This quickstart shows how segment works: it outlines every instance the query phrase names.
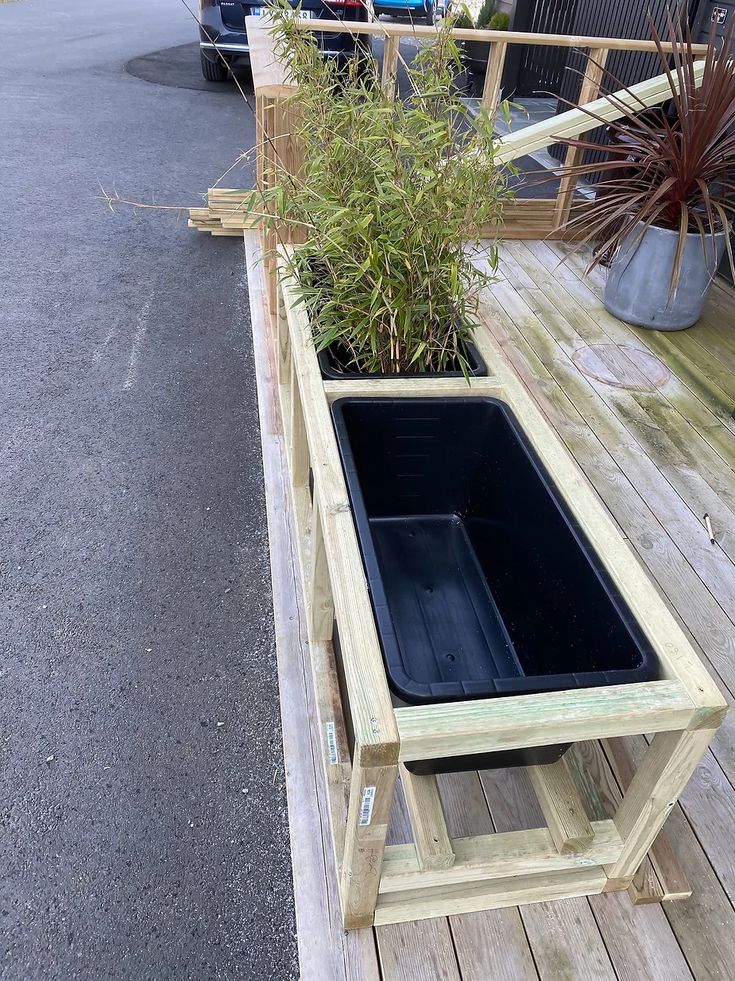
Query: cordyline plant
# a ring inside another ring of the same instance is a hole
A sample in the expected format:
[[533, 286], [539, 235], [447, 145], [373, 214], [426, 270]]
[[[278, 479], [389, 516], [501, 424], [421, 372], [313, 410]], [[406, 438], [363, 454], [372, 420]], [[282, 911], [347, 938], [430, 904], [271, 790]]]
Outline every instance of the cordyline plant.
[[[597, 243], [590, 269], [615, 252], [630, 235], [636, 245], [651, 225], [679, 231], [670, 287], [673, 293], [679, 281], [683, 251], [688, 233], [699, 233], [704, 251], [708, 239], [728, 228], [735, 208], [735, 66], [730, 55], [719, 57], [714, 35], [710, 40], [699, 85], [697, 81], [690, 30], [684, 34], [670, 19], [668, 31], [673, 53], [665, 52], [652, 20], [648, 20], [660, 61], [662, 74], [666, 74], [671, 92], [671, 111], [653, 114], [637, 96], [609, 72], [604, 75], [627, 96], [625, 101], [613, 93], [604, 97], [624, 114], [619, 121], [609, 123], [589, 109], [581, 107], [592, 119], [608, 126], [610, 133], [620, 141], [605, 145], [609, 160], [602, 163], [584, 163], [561, 171], [581, 178], [601, 171], [606, 177], [596, 185], [595, 204], [568, 224], [583, 223], [587, 231], [579, 246], [592, 240]], [[563, 144], [583, 150], [600, 150], [599, 144], [583, 139], [564, 139]], [[735, 276], [733, 256], [728, 234], [726, 238], [728, 259]], [[723, 52], [731, 51], [732, 29], [723, 43]]]
[[494, 137], [490, 118], [472, 119], [453, 82], [461, 66], [460, 50], [449, 34], [450, 21], [439, 30], [435, 41], [419, 51], [408, 73], [411, 94], [405, 103], [383, 93], [374, 61], [370, 57], [341, 66], [321, 54], [311, 34], [295, 27], [296, 14], [288, 5], [274, 8], [276, 50], [299, 90], [291, 100], [305, 161], [298, 175], [280, 174], [275, 188], [264, 194], [275, 223], [292, 222], [306, 239], [294, 252], [292, 273], [297, 295], [310, 309], [317, 350], [328, 348], [339, 369], [372, 373], [421, 372], [468, 368], [466, 346], [476, 322], [478, 294], [497, 267], [497, 247], [492, 243], [487, 249], [488, 266], [479, 270], [466, 245], [479, 245], [481, 227], [498, 225], [502, 200], [509, 196], [507, 173], [493, 163]]

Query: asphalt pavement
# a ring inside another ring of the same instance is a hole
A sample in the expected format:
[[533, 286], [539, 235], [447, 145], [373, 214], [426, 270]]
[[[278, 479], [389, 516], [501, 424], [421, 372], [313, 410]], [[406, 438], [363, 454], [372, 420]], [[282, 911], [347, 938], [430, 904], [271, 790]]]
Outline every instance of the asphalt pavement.
[[[175, 206], [201, 203], [199, 196], [254, 142], [254, 116], [232, 85], [216, 88], [200, 80], [194, 22], [180, 0], [20, 0], [0, 4], [0, 601], [0, 758], [3, 780], [0, 831], [0, 977], [5, 981], [289, 979], [298, 975], [259, 438], [242, 242], [194, 233]], [[173, 209], [107, 207], [105, 193]], [[253, 174], [240, 169], [225, 184], [250, 183]]]

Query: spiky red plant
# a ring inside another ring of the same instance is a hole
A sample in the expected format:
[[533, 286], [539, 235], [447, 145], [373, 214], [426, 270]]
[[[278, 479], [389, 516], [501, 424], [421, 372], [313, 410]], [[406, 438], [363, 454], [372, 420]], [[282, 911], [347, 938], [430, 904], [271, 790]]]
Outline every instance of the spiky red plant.
[[[604, 147], [610, 158], [606, 162], [586, 163], [567, 168], [563, 172], [582, 178], [600, 172], [606, 175], [597, 185], [594, 205], [569, 223], [584, 222], [585, 232], [581, 244], [594, 240], [597, 244], [591, 267], [613, 252], [638, 228], [637, 241], [651, 225], [678, 230], [679, 235], [670, 288], [675, 289], [679, 279], [681, 260], [688, 232], [700, 233], [704, 248], [706, 239], [727, 228], [735, 209], [735, 64], [730, 54], [733, 37], [733, 28], [722, 43], [722, 56], [712, 34], [698, 85], [690, 30], [683, 32], [670, 19], [668, 30], [673, 52], [667, 53], [651, 19], [650, 30], [671, 92], [671, 111], [653, 116], [642, 101], [607, 70], [603, 74], [619, 93], [604, 95], [624, 115], [612, 124], [588, 109], [581, 107], [594, 121], [607, 125], [611, 134], [620, 140]], [[600, 150], [600, 145], [587, 139], [564, 139], [563, 144], [585, 150]], [[727, 235], [727, 255], [735, 277], [733, 252]]]

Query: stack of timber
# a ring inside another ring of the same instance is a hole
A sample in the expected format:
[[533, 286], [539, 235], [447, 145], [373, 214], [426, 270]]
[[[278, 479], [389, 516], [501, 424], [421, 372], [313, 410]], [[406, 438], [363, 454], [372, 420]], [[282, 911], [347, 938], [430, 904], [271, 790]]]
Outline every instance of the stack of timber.
[[209, 188], [207, 195], [207, 206], [189, 209], [188, 226], [215, 236], [242, 236], [244, 230], [256, 227], [257, 221], [247, 213], [247, 198], [252, 192], [251, 190], [226, 188]]

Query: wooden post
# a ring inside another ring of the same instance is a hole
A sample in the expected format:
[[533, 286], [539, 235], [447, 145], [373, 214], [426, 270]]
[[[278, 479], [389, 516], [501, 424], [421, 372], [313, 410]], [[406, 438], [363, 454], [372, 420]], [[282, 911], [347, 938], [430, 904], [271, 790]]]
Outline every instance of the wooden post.
[[[277, 364], [279, 386], [284, 386], [289, 384], [291, 380], [290, 341], [289, 329], [284, 306], [280, 289], [276, 289], [276, 298]], [[276, 276], [275, 268], [272, 275]]]
[[553, 764], [527, 767], [527, 771], [535, 790], [542, 811], [547, 821], [550, 833], [559, 852], [563, 854], [579, 851], [590, 845], [594, 837], [594, 832], [564, 758]]
[[624, 795], [614, 820], [624, 844], [622, 853], [614, 864], [605, 868], [609, 881], [607, 890], [626, 888], [631, 881], [707, 748], [716, 730], [659, 732], [654, 738]]
[[296, 371], [294, 362], [290, 359], [290, 383], [288, 389], [288, 399], [282, 402], [289, 412], [289, 425], [285, 432], [289, 445], [294, 513], [300, 559], [302, 567], [302, 574], [306, 574], [308, 540], [309, 536], [309, 521], [311, 510], [311, 500], [309, 486], [310, 457], [300, 392], [295, 375]]
[[490, 113], [494, 112], [497, 106], [508, 45], [503, 42], [494, 42], [490, 47], [481, 103]]
[[309, 620], [309, 633], [310, 641], [331, 641], [334, 623], [334, 605], [329, 576], [320, 512], [317, 498], [315, 497], [312, 508], [310, 570], [309, 581], [310, 601], [307, 613]]
[[[256, 118], [258, 122], [258, 166], [259, 190], [265, 194], [277, 183], [289, 177], [299, 180], [303, 166], [303, 147], [298, 136], [298, 112], [292, 97], [298, 90], [295, 86], [283, 85], [271, 85], [259, 88], [256, 92]], [[272, 311], [276, 298], [276, 269], [273, 257], [278, 245], [298, 241], [300, 236], [287, 224], [281, 223], [265, 231], [264, 242], [269, 305]], [[272, 206], [265, 203], [264, 209], [273, 212]]]
[[448, 833], [443, 808], [439, 794], [436, 777], [432, 775], [416, 775], [400, 765], [401, 782], [412, 828], [419, 867], [423, 871], [445, 869], [454, 865], [455, 855]]
[[397, 72], [400, 38], [397, 34], [385, 37], [381, 81], [381, 87], [384, 94], [389, 97], [394, 97]]
[[[283, 303], [277, 301], [276, 327], [278, 346], [276, 353], [278, 358], [278, 385], [289, 385], [291, 381], [291, 341], [289, 335], [287, 319], [283, 316]], [[273, 269], [274, 277], [277, 270]], [[290, 414], [288, 419], [283, 422], [290, 421]], [[280, 293], [280, 289], [275, 292]]]
[[296, 369], [292, 359], [290, 365], [290, 431], [289, 435], [290, 443], [290, 454], [293, 486], [300, 489], [306, 488], [308, 494], [309, 470], [309, 452], [300, 393], [295, 375]]
[[373, 922], [383, 864], [383, 858], [398, 769], [396, 765], [377, 767], [366, 767], [359, 765], [360, 747], [356, 743], [354, 757], [340, 887], [344, 925], [348, 929], [371, 926]]
[[[639, 868], [627, 891], [635, 905], [688, 898], [692, 893], [692, 889], [686, 878], [677, 856], [672, 847], [665, 830], [658, 835], [647, 858]], [[608, 786], [613, 785], [613, 793], [620, 788], [616, 801], [618, 807], [624, 792], [630, 784], [635, 774], [635, 766], [623, 739], [605, 741], [597, 747], [602, 760], [611, 771]]]
[[[608, 48], [590, 48], [588, 55], [585, 72], [578, 102], [580, 106], [594, 101], [599, 95], [604, 73], [604, 68], [608, 54]], [[557, 228], [565, 224], [569, 219], [577, 181], [576, 177], [567, 175], [561, 179], [554, 215], [554, 224]], [[574, 167], [580, 163], [582, 158], [582, 151], [577, 148], [569, 147], [566, 154], [565, 163], [566, 168]]]

